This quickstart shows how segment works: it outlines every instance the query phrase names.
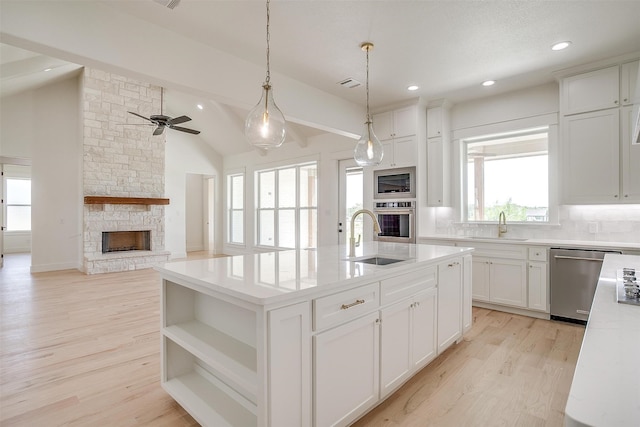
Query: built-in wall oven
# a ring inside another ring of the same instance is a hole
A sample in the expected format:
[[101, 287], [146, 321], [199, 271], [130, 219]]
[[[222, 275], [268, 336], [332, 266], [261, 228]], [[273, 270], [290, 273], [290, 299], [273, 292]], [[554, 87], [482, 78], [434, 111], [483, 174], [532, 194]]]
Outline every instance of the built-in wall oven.
[[374, 212], [377, 217], [381, 231], [379, 235], [375, 237], [376, 240], [384, 242], [411, 243], [416, 243], [415, 228], [415, 201], [374, 201]]

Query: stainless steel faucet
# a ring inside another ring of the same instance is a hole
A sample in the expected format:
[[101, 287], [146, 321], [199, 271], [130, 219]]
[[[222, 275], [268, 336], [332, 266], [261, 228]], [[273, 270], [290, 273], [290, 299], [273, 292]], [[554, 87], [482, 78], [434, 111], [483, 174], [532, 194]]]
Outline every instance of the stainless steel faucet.
[[506, 215], [505, 215], [504, 211], [501, 211], [499, 215], [498, 228], [498, 237], [502, 237], [503, 234], [507, 233]]
[[349, 243], [350, 247], [349, 252], [349, 257], [355, 257], [355, 235], [354, 237], [355, 232], [354, 227], [355, 229], [355, 219], [359, 214], [364, 213], [368, 214], [372, 219], [374, 227], [374, 233], [380, 233], [380, 227], [377, 219], [374, 213], [366, 209], [362, 209], [357, 211], [353, 214], [351, 218], [350, 235]]

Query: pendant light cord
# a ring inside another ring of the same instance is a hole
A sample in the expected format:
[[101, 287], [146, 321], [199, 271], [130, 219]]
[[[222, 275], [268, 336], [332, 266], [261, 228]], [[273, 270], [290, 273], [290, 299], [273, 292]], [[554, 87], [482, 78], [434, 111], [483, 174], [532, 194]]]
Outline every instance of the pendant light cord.
[[367, 119], [367, 123], [371, 123], [369, 104], [369, 57], [370, 45], [365, 48], [366, 52], [366, 97]]
[[265, 83], [268, 85], [270, 81], [270, 6], [270, 1], [268, 0], [266, 2], [266, 59], [267, 67]]

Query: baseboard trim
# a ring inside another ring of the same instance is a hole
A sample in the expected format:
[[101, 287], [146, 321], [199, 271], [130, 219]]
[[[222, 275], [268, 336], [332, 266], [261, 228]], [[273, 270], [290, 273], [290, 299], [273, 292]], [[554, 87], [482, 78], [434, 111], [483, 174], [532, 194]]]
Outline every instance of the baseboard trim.
[[73, 269], [81, 271], [81, 266], [77, 263], [61, 263], [57, 264], [49, 264], [31, 265], [30, 270], [31, 273], [37, 273], [54, 271], [67, 270]]

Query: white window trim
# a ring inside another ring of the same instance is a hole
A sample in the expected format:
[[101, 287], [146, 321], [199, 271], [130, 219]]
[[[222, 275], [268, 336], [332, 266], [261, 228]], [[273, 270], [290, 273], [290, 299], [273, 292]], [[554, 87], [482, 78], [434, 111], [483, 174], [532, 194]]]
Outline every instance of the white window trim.
[[548, 127], [548, 177], [549, 217], [548, 222], [509, 222], [512, 224], [538, 227], [559, 226], [559, 208], [558, 204], [559, 194], [558, 155], [559, 151], [558, 142], [558, 113], [551, 113], [542, 115], [454, 130], [453, 137], [454, 158], [458, 160], [454, 163], [454, 178], [452, 182], [456, 210], [459, 224], [497, 224], [497, 222], [485, 221], [467, 221], [464, 216], [465, 212], [464, 205], [464, 193], [462, 185], [466, 185], [465, 168], [461, 166], [466, 164], [466, 155], [464, 147], [465, 141], [477, 137], [487, 137], [491, 135], [498, 135], [538, 127]]

